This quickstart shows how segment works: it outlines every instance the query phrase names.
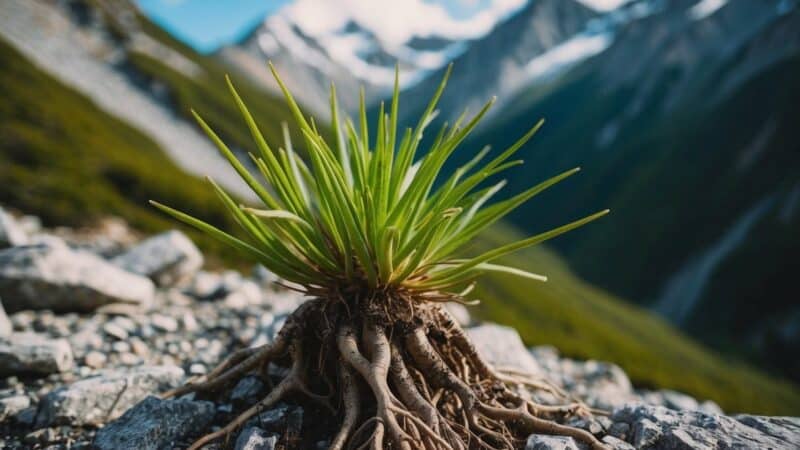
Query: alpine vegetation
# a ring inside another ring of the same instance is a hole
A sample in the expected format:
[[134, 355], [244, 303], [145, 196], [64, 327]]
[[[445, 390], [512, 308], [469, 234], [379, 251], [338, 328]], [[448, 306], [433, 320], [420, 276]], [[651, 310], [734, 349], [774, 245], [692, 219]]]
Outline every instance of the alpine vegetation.
[[[570, 415], [592, 413], [585, 405], [565, 397], [549, 382], [492, 367], [482, 359], [464, 332], [443, 307], [446, 302], [466, 302], [474, 281], [487, 272], [502, 272], [542, 281], [546, 277], [494, 263], [505, 254], [545, 241], [605, 215], [606, 210], [540, 234], [470, 257], [460, 256], [470, 240], [530, 198], [579, 171], [576, 167], [500, 202], [489, 203], [505, 182], [486, 185], [496, 175], [523, 162], [511, 158], [539, 129], [541, 121], [507, 149], [487, 161], [487, 147], [445, 179], [440, 176], [444, 164], [492, 106], [491, 100], [469, 121], [463, 115], [451, 125], [444, 124], [424, 152], [419, 148], [449, 75], [450, 68], [415, 127], [398, 133], [398, 79], [388, 111], [381, 104], [375, 127], [370, 130], [363, 95], [356, 124], [339, 113], [334, 86], [330, 91], [331, 132], [320, 132], [312, 118], [307, 118], [270, 64], [303, 139], [304, 158], [294, 150], [287, 128], [281, 149], [266, 142], [255, 121], [229, 79], [227, 84], [260, 152], [251, 158], [265, 180], [256, 179], [197, 113], [197, 122], [263, 203], [258, 209], [239, 204], [211, 179], [210, 184], [241, 228], [240, 238], [168, 206], [153, 202], [158, 208], [240, 250], [281, 277], [286, 285], [311, 297], [290, 316], [272, 344], [235, 351], [204, 378], [163, 395], [170, 397], [192, 392], [207, 393], [224, 390], [252, 371], [266, 377], [269, 363], [288, 368], [288, 373], [264, 398], [220, 430], [201, 437], [190, 449], [228, 435], [257, 413], [289, 395], [303, 395], [327, 408], [341, 422], [329, 448], [426, 449], [520, 448], [530, 433], [560, 434], [576, 438], [595, 448], [604, 448], [589, 432], [559, 424]], [[537, 404], [518, 392], [519, 386], [545, 390], [564, 400], [560, 405]]]

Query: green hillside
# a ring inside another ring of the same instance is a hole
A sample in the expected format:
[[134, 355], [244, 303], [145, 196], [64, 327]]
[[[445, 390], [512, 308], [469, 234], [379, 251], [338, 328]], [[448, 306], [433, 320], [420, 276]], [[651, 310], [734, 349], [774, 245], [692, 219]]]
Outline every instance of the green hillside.
[[[145, 205], [146, 199], [155, 198], [182, 208], [229, 229], [234, 227], [206, 184], [180, 171], [152, 141], [120, 121], [110, 118], [86, 99], [42, 73], [0, 41], [0, 89], [7, 94], [0, 110], [0, 202], [42, 217], [48, 225], [82, 225], [107, 215], [122, 216], [141, 231], [152, 232], [177, 226]], [[569, 355], [616, 361], [629, 372], [638, 385], [652, 387], [668, 387], [684, 390], [700, 398], [711, 398], [730, 410], [778, 414], [800, 413], [800, 396], [794, 387], [720, 359], [696, 345], [659, 320], [579, 280], [551, 253], [539, 248], [512, 257], [513, 264], [550, 275], [551, 281], [545, 284], [521, 282], [516, 278], [488, 277], [479, 285], [478, 297], [484, 301], [478, 312], [486, 318], [517, 327], [529, 344], [551, 343]], [[201, 235], [191, 234], [208, 255], [221, 255], [228, 263], [243, 264], [229, 252]], [[492, 233], [476, 241], [476, 249], [511, 240], [512, 230], [497, 227]]]
[[[636, 386], [649, 388], [669, 388], [688, 393], [699, 399], [713, 399], [729, 412], [756, 412], [764, 414], [797, 415], [800, 410], [800, 392], [796, 385], [766, 375], [741, 362], [728, 360], [698, 344], [661, 319], [648, 312], [585, 282], [571, 272], [563, 260], [545, 247], [536, 247], [508, 257], [504, 263], [549, 276], [549, 282], [521, 281], [510, 276], [486, 276], [478, 283], [475, 296], [482, 300], [475, 312], [482, 318], [516, 327], [528, 345], [554, 345], [563, 354], [574, 357], [613, 361], [625, 369]], [[475, 251], [511, 241], [518, 231], [500, 225], [475, 243]], [[599, 225], [600, 221], [571, 233], [582, 233]], [[525, 209], [546, 212], [541, 208], [531, 206]]]
[[[690, 334], [725, 352], [749, 357], [800, 381], [797, 334], [789, 331], [796, 309], [794, 258], [800, 248], [800, 217], [794, 206], [800, 187], [800, 133], [796, 123], [800, 108], [800, 54], [795, 53], [742, 81], [736, 88], [712, 102], [718, 86], [729, 80], [727, 67], [719, 67], [683, 86], [678, 69], [655, 73], [650, 97], [640, 96], [636, 82], [609, 87], [600, 67], [610, 58], [592, 60], [561, 78], [521, 94], [472, 140], [474, 150], [489, 142], [501, 150], [541, 116], [548, 121], [532, 143], [520, 152], [527, 165], [510, 178], [507, 192], [518, 192], [534, 178], [540, 179], [578, 165], [584, 169], [569, 188], [553, 190], [536, 199], [542, 210], [555, 212], [545, 217], [533, 217], [528, 210], [516, 212], [512, 219], [520, 228], [533, 232], [584, 214], [587, 205], [612, 208], [614, 214], [584, 231], [566, 236], [554, 244], [577, 274], [594, 284], [643, 305], [652, 305], [668, 281], [692, 259], [716, 243], [758, 204], [768, 206], [745, 238], [710, 275], [695, 307], [681, 324]], [[616, 123], [614, 141], [607, 146], [598, 145], [599, 135]], [[685, 102], [671, 106], [669, 94], [677, 86], [681, 86]], [[635, 98], [639, 112], [632, 118], [626, 116]], [[760, 48], [744, 48], [741, 54], [757, 54]], [[738, 54], [731, 57], [730, 65], [745, 57]], [[460, 158], [468, 158], [469, 148]]]

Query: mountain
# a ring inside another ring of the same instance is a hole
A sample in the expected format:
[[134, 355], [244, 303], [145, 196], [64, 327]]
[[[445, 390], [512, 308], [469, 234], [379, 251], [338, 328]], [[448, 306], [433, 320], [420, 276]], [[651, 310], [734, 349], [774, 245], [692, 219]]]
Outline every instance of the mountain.
[[[541, 179], [578, 165], [585, 169], [567, 184], [536, 199], [539, 209], [558, 213], [542, 218], [523, 211], [511, 219], [529, 233], [571, 219], [601, 207], [611, 207], [612, 215], [586, 232], [570, 234], [554, 243], [577, 272], [595, 284], [647, 306], [711, 345], [738, 354], [744, 354], [800, 380], [800, 367], [792, 356], [800, 349], [800, 314], [794, 293], [792, 261], [800, 245], [798, 202], [800, 198], [800, 140], [796, 120], [800, 103], [800, 13], [796, 2], [767, 0], [741, 2], [678, 0], [628, 3], [625, 7], [649, 11], [611, 27], [607, 48], [554, 76], [535, 79], [521, 90], [471, 139], [473, 152], [488, 142], [500, 150], [526, 131], [541, 116], [549, 122], [519, 155], [527, 164], [508, 180], [507, 192], [521, 191], [533, 179]], [[469, 158], [470, 150], [457, 155], [452, 167]]]
[[[574, 0], [538, 0], [529, 3], [521, 10], [498, 26], [489, 34], [473, 43], [459, 56], [453, 60], [454, 69], [448, 84], [448, 92], [452, 95], [444, 95], [438, 106], [441, 117], [451, 120], [467, 109], [475, 113], [491, 96], [497, 96], [500, 104], [511, 98], [514, 92], [529, 83], [537, 58], [572, 39], [587, 27], [591, 20], [598, 17], [598, 12]], [[406, 90], [401, 111], [401, 121], [411, 126], [427, 105], [427, 101], [436, 89], [444, 73], [444, 69], [440, 69], [419, 83]]]
[[443, 66], [470, 46], [470, 42], [491, 30], [496, 23], [521, 7], [525, 0], [487, 2], [488, 6], [467, 18], [454, 18], [442, 6], [420, 1], [396, 2], [377, 2], [350, 0], [323, 2], [300, 0], [287, 5], [258, 25], [238, 43], [219, 49], [218, 57], [273, 90], [277, 88], [264, 63], [270, 59], [280, 72], [292, 74], [285, 82], [317, 117], [328, 117], [328, 91], [331, 80], [336, 84], [342, 106], [349, 111], [357, 109], [358, 87], [364, 86], [368, 105], [387, 95], [393, 85], [395, 64], [399, 65], [401, 85], [410, 87]]

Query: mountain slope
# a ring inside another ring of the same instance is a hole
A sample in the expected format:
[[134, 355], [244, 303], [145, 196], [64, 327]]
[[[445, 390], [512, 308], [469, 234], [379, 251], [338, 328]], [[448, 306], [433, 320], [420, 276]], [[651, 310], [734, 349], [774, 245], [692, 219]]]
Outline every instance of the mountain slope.
[[[206, 185], [175, 166], [153, 141], [121, 121], [109, 116], [85, 97], [47, 75], [0, 40], [0, 88], [8, 94], [0, 108], [0, 203], [42, 216], [47, 224], [87, 225], [106, 215], [119, 215], [141, 230], [156, 231], [177, 226], [144, 203], [152, 197], [178, 206], [231, 230], [236, 228]], [[700, 398], [715, 400], [729, 410], [781, 414], [800, 412], [800, 399], [794, 387], [720, 359], [682, 337], [669, 326], [638, 309], [575, 278], [557, 257], [543, 249], [531, 249], [507, 260], [529, 270], [546, 273], [552, 278], [549, 283], [530, 283], [507, 277], [487, 277], [479, 286], [482, 303], [480, 314], [518, 327], [528, 343], [549, 343], [557, 346], [569, 355], [618, 360], [640, 386], [683, 389]], [[474, 251], [513, 240], [514, 230], [498, 228], [476, 240]], [[240, 266], [243, 261], [203, 235], [191, 233], [208, 255], [218, 255]]]
[[[466, 108], [475, 113], [491, 96], [497, 96], [501, 103], [509, 100], [513, 92], [525, 85], [529, 78], [528, 67], [531, 60], [573, 37], [586, 27], [589, 20], [598, 16], [596, 12], [574, 0], [541, 0], [531, 2], [516, 14], [499, 25], [488, 35], [472, 43], [465, 52], [453, 60], [454, 70], [448, 85], [448, 92], [458, 95], [446, 95], [439, 104], [442, 120], [452, 120]], [[436, 89], [444, 73], [443, 68], [403, 93], [405, 102], [401, 110], [401, 121], [412, 126], [415, 118], [419, 116], [426, 106], [427, 101]]]
[[667, 8], [620, 28], [611, 47], [558, 78], [530, 86], [472, 140], [474, 149], [489, 142], [501, 148], [526, 130], [537, 117], [547, 117], [548, 124], [521, 156], [533, 170], [511, 177], [508, 192], [514, 192], [529, 184], [531, 177], [539, 179], [577, 165], [585, 169], [568, 190], [560, 189], [541, 196], [537, 203], [559, 213], [543, 220], [521, 212], [512, 219], [531, 232], [585, 214], [587, 205], [613, 208], [611, 217], [584, 233], [574, 233], [555, 243], [579, 274], [598, 285], [649, 306], [708, 342], [735, 353], [751, 352], [758, 361], [779, 368], [797, 379], [800, 375], [793, 355], [800, 346], [797, 329], [799, 313], [792, 292], [791, 258], [800, 243], [796, 231], [800, 221], [797, 213], [800, 135], [795, 124], [800, 100], [800, 11], [783, 1], [729, 2], [704, 17], [694, 13], [696, 2], [669, 2]]
[[[57, 79], [91, 98], [100, 108], [140, 130], [168, 152], [181, 168], [197, 175], [207, 174], [244, 197], [250, 194], [199, 129], [189, 113], [193, 106], [234, 149], [253, 150], [246, 126], [232, 119], [238, 112], [225, 87], [224, 80], [225, 67], [213, 58], [202, 56], [180, 43], [139, 14], [135, 6], [126, 1], [76, 0], [65, 2], [8, 0], [0, 3], [0, 35], [39, 66]], [[255, 117], [260, 120], [265, 136], [277, 140], [281, 137], [280, 122], [291, 117], [283, 103], [242, 77], [233, 77], [238, 89], [249, 101]]]

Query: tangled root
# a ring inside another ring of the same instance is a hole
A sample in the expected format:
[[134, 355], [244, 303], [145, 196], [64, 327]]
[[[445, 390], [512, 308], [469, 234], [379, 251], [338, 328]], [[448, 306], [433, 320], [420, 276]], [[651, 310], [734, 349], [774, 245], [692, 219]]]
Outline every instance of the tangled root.
[[[586, 405], [570, 399], [556, 386], [520, 373], [498, 371], [482, 359], [464, 332], [445, 309], [434, 303], [408, 303], [407, 313], [402, 320], [366, 306], [319, 300], [306, 302], [294, 312], [271, 344], [235, 352], [204, 378], [163, 394], [165, 398], [196, 392], [216, 392], [228, 387], [248, 373], [256, 372], [265, 377], [270, 363], [290, 368], [289, 372], [266, 396], [221, 429], [198, 439], [189, 449], [195, 450], [214, 440], [229, 436], [254, 416], [292, 394], [303, 394], [341, 418], [340, 428], [329, 445], [332, 450], [356, 449], [453, 450], [522, 448], [529, 433], [537, 433], [570, 436], [594, 449], [606, 449], [603, 444], [587, 431], [558, 423], [569, 416], [593, 414]], [[561, 405], [538, 404], [518, 394], [513, 385], [543, 390], [566, 401]], [[321, 395], [314, 392], [326, 386], [329, 395]], [[362, 316], [351, 315], [352, 310], [368, 311]]]

